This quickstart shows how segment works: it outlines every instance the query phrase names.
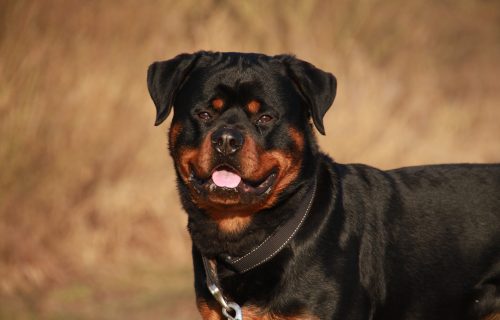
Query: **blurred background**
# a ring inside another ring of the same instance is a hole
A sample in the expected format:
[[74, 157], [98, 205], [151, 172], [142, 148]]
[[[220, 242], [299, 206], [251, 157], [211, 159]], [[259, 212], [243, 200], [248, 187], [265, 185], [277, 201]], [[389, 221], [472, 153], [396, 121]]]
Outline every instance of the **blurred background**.
[[146, 70], [151, 61], [168, 59], [180, 53], [200, 50], [261, 52], [269, 54], [291, 53], [337, 75], [338, 96], [326, 119], [327, 137], [320, 137], [321, 147], [339, 162], [361, 162], [387, 169], [414, 164], [452, 162], [500, 162], [500, 1], [489, 0], [407, 1], [402, 0], [268, 1], [185, 0], [139, 1], [0, 0], [0, 319], [198, 319], [193, 296], [189, 238], [186, 229], [186, 217], [178, 204], [172, 164], [167, 154], [166, 131], [170, 122], [154, 128], [155, 109], [146, 89]]

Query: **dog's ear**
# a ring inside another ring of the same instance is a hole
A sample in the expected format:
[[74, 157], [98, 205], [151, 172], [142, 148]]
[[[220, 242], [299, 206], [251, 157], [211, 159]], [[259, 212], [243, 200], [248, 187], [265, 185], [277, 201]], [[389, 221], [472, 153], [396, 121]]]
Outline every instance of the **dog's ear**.
[[335, 77], [330, 73], [321, 70], [309, 63], [287, 55], [284, 61], [288, 67], [289, 75], [292, 79], [308, 104], [310, 112], [314, 125], [321, 134], [325, 135], [325, 131], [323, 123], [323, 118], [326, 113], [332, 104], [336, 95], [337, 82]]
[[147, 74], [147, 83], [149, 92], [157, 111], [155, 125], [157, 126], [163, 122], [168, 116], [170, 114], [175, 97], [177, 93], [191, 72], [198, 58], [198, 54], [182, 54], [170, 60], [155, 62], [149, 66]]

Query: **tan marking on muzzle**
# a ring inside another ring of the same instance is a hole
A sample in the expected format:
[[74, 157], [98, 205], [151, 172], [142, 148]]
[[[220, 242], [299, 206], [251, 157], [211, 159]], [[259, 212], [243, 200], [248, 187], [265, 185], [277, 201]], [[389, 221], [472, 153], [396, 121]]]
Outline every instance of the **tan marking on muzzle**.
[[169, 131], [169, 144], [171, 147], [175, 146], [175, 145], [180, 134], [182, 130], [182, 126], [181, 124], [177, 122], [172, 124]]

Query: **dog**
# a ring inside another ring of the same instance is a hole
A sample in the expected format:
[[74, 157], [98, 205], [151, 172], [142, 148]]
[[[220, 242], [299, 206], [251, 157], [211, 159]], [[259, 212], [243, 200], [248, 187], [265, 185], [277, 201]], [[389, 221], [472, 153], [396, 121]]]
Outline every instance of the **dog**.
[[201, 51], [154, 63], [148, 69], [147, 82], [150, 95], [156, 107], [156, 125], [162, 124], [174, 108], [172, 123], [168, 133], [169, 151], [174, 161], [181, 203], [188, 215], [188, 229], [191, 237], [197, 307], [203, 319], [276, 319], [413, 319], [432, 320], [454, 319], [500, 319], [500, 164], [453, 164], [410, 167], [384, 171], [366, 165], [337, 163], [319, 150], [314, 131], [325, 134], [323, 118], [336, 96], [337, 81], [333, 75], [290, 55], [269, 56], [255, 53], [213, 52]]

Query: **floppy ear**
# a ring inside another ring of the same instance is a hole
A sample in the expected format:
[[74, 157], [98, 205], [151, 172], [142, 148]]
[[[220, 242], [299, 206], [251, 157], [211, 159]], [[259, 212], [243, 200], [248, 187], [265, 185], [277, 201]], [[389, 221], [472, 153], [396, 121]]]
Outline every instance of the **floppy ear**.
[[148, 67], [147, 78], [148, 89], [157, 111], [155, 125], [157, 126], [163, 122], [168, 116], [172, 108], [172, 105], [176, 94], [186, 79], [193, 68], [198, 57], [198, 54], [182, 54], [170, 60], [158, 62], [155, 62]]
[[288, 56], [286, 62], [289, 68], [289, 72], [292, 79], [298, 87], [303, 96], [309, 105], [310, 111], [314, 125], [321, 134], [325, 135], [325, 131], [323, 123], [323, 118], [333, 102], [336, 95], [337, 84], [336, 79], [331, 73], [325, 72], [317, 68], [313, 65], [307, 62]]

